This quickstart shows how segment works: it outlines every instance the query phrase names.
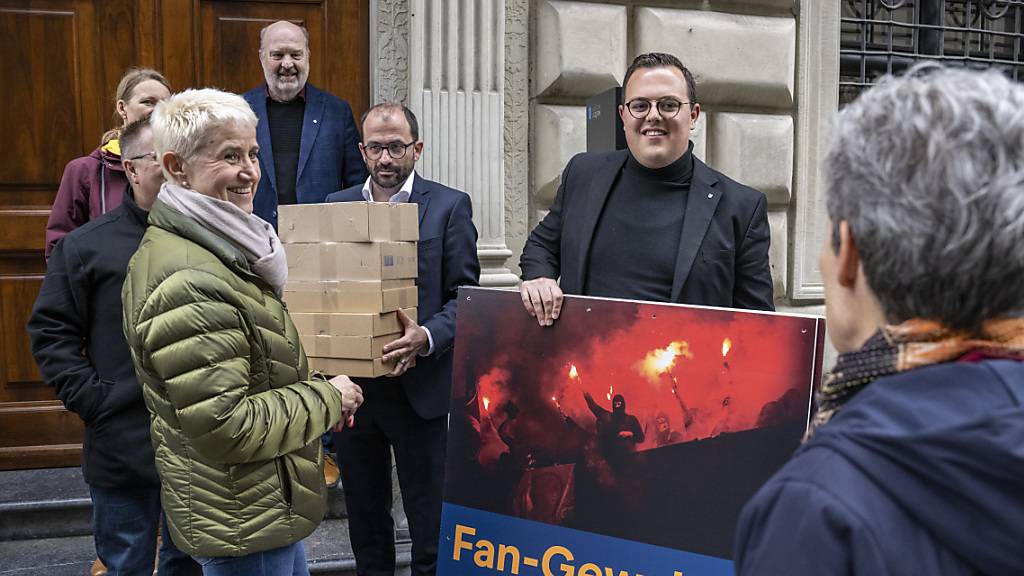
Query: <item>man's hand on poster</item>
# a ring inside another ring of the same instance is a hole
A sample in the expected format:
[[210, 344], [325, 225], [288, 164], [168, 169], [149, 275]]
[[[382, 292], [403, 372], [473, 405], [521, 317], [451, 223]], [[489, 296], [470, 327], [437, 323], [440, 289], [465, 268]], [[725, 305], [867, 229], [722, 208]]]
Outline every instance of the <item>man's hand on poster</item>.
[[429, 346], [429, 341], [425, 330], [417, 324], [402, 310], [397, 310], [398, 316], [404, 328], [404, 334], [399, 338], [385, 345], [383, 349], [384, 354], [383, 359], [384, 363], [396, 362], [395, 369], [387, 376], [398, 377], [416, 365], [416, 357], [422, 352], [426, 351]]
[[520, 293], [524, 306], [529, 314], [537, 319], [540, 326], [551, 326], [559, 316], [563, 301], [563, 294], [557, 282], [550, 278], [538, 278], [525, 281], [520, 285]]

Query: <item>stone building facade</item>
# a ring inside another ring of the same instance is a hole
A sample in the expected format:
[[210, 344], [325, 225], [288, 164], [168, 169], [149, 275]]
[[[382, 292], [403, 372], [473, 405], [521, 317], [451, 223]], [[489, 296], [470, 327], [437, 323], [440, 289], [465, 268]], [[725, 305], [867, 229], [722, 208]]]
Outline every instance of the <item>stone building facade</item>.
[[767, 194], [772, 235], [771, 260], [777, 306], [783, 310], [820, 313], [823, 294], [817, 262], [824, 224], [819, 163], [829, 118], [838, 108], [839, 0], [606, 0], [373, 0], [371, 30], [373, 100], [401, 100], [420, 116], [427, 147], [418, 169], [422, 175], [467, 191], [473, 196], [484, 285], [512, 286], [516, 280], [518, 258], [527, 235], [553, 201], [562, 168], [571, 156], [586, 149], [586, 98], [620, 83], [626, 66], [636, 54], [651, 51], [674, 52], [696, 74], [703, 113], [694, 137], [696, 154], [714, 168]]

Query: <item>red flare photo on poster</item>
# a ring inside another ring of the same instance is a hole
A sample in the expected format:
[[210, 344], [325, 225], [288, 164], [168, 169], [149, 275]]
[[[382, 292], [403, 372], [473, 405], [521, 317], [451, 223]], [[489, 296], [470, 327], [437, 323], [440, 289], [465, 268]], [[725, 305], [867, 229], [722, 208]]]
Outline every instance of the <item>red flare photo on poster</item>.
[[524, 310], [517, 292], [464, 288], [459, 295], [445, 502], [470, 509], [728, 559], [731, 554], [732, 532], [742, 504], [796, 450], [809, 419], [813, 389], [820, 376], [825, 320], [815, 317], [567, 296], [560, 318], [551, 327], [541, 327]]

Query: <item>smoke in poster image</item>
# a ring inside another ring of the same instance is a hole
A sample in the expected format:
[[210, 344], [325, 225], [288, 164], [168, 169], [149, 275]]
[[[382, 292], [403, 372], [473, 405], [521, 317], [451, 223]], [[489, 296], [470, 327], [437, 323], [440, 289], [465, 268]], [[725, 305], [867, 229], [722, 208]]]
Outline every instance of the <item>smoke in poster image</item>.
[[586, 298], [567, 298], [559, 321], [544, 329], [525, 313], [517, 293], [472, 288], [460, 294], [445, 501], [501, 514], [728, 558], [735, 520], [743, 503], [795, 450], [807, 422], [812, 383], [819, 379], [823, 322], [816, 318]]

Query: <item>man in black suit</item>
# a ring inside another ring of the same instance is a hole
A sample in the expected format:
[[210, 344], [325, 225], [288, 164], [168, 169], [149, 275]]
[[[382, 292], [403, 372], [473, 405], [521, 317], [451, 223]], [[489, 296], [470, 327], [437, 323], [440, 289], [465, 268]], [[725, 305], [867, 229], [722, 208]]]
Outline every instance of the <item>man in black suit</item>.
[[352, 427], [336, 433], [335, 439], [349, 518], [350, 536], [359, 576], [394, 575], [395, 566], [394, 526], [391, 516], [391, 449], [395, 455], [401, 492], [413, 544], [411, 572], [415, 575], [435, 575], [439, 535], [448, 412], [450, 400], [457, 288], [478, 285], [480, 269], [476, 248], [477, 233], [473, 222], [469, 195], [417, 176], [413, 168], [423, 149], [415, 116], [401, 104], [377, 104], [362, 117], [363, 142], [358, 146], [371, 176], [364, 183], [327, 196], [327, 201], [411, 202], [418, 205], [420, 239], [418, 243], [418, 325], [400, 312], [406, 330], [402, 337], [384, 346], [385, 361], [398, 361], [389, 378], [355, 379], [364, 389], [364, 401]]
[[542, 325], [551, 325], [560, 313], [563, 293], [763, 310], [774, 310], [768, 255], [770, 236], [765, 195], [724, 176], [693, 156], [689, 135], [700, 114], [694, 78], [676, 57], [661, 52], [638, 55], [624, 77], [625, 103], [619, 107], [628, 147], [620, 152], [578, 154], [568, 164], [561, 175], [561, 184], [551, 210], [530, 235], [520, 261], [524, 283], [519, 287], [525, 308]]

